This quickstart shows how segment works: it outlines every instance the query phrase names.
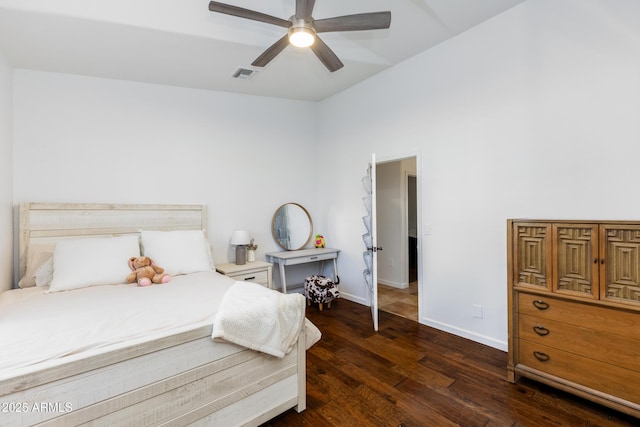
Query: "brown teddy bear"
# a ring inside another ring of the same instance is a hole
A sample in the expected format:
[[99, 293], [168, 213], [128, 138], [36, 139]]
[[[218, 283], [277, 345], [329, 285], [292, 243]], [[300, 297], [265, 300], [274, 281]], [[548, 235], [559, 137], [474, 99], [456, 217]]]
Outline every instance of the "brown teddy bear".
[[168, 274], [164, 274], [164, 269], [156, 265], [151, 258], [144, 256], [132, 257], [129, 260], [129, 265], [132, 271], [126, 278], [126, 282], [129, 283], [137, 282], [139, 286], [147, 286], [153, 283], [159, 284], [168, 282], [170, 278]]

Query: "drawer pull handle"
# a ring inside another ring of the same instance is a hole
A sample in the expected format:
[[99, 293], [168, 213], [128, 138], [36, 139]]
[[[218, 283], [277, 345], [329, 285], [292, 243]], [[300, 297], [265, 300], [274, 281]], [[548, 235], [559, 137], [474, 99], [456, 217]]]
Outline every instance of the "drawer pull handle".
[[536, 359], [542, 362], [546, 362], [550, 360], [550, 356], [547, 354], [543, 352], [538, 351], [534, 351], [533, 354]]
[[550, 332], [550, 330], [540, 325], [538, 325], [533, 327], [534, 332], [540, 336], [545, 336], [549, 334]]
[[318, 259], [318, 256], [314, 256], [310, 257], [310, 260], [314, 260]]
[[538, 310], [545, 310], [549, 308], [549, 304], [545, 302], [542, 300], [535, 300], [534, 299], [533, 304]]
[[247, 277], [243, 279], [246, 281], [252, 280], [256, 278], [256, 276], [251, 276], [253, 277]]

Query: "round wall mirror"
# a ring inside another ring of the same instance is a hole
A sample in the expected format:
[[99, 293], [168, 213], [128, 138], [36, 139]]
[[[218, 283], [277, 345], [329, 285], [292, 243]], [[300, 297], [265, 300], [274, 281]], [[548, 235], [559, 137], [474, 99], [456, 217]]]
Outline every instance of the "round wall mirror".
[[304, 248], [311, 239], [313, 227], [311, 218], [308, 212], [304, 207], [297, 203], [287, 203], [280, 206], [275, 212], [272, 221], [272, 235], [277, 244], [284, 249], [289, 250], [298, 250]]

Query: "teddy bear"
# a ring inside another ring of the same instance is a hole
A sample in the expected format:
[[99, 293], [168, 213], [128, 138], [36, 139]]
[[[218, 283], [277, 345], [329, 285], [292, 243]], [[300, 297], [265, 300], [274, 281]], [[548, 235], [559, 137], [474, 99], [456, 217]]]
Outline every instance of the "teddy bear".
[[156, 265], [151, 258], [144, 256], [132, 257], [129, 260], [129, 266], [132, 271], [126, 278], [126, 282], [129, 283], [137, 282], [139, 286], [147, 286], [153, 283], [159, 284], [168, 282], [170, 278], [168, 274], [164, 274], [164, 269]]

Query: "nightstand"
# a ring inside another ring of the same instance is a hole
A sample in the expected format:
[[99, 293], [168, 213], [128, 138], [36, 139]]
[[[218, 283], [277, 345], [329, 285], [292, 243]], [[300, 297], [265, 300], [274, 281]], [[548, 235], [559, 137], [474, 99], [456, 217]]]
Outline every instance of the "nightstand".
[[268, 288], [273, 289], [272, 272], [272, 264], [270, 263], [259, 261], [252, 262], [249, 262], [243, 265], [239, 265], [231, 263], [216, 265], [216, 271], [239, 281], [249, 281], [260, 284]]

